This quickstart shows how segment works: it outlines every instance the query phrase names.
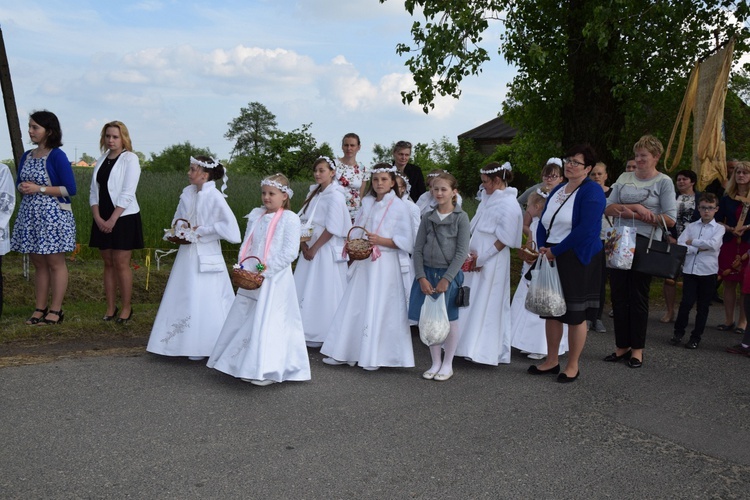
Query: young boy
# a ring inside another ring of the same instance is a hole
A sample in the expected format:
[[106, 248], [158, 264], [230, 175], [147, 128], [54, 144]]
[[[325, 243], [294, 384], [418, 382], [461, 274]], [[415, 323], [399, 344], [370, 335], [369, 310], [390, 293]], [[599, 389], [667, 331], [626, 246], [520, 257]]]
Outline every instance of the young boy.
[[718, 257], [724, 234], [726, 229], [714, 220], [718, 202], [716, 195], [712, 193], [704, 193], [697, 204], [701, 219], [688, 225], [678, 239], [678, 244], [687, 246], [688, 250], [683, 268], [683, 294], [674, 328], [674, 335], [670, 341], [671, 345], [680, 345], [688, 322], [690, 311], [697, 300], [697, 310], [695, 326], [685, 347], [689, 349], [697, 349], [707, 320], [710, 304], [716, 287], [718, 268]]

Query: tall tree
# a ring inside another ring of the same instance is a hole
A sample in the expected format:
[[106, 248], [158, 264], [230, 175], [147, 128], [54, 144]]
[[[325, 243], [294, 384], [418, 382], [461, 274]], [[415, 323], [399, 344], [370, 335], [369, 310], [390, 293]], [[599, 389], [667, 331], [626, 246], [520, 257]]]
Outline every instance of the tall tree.
[[197, 147], [186, 141], [186, 142], [173, 145], [167, 147], [158, 154], [151, 153], [151, 158], [148, 164], [148, 168], [153, 171], [183, 171], [187, 172], [189, 168], [191, 156], [204, 155], [214, 157], [213, 153], [211, 153], [210, 149]]
[[277, 129], [276, 117], [262, 103], [252, 102], [248, 106], [241, 108], [240, 115], [228, 123], [229, 128], [224, 137], [235, 142], [234, 150], [235, 154], [260, 158], [267, 153], [270, 141]]
[[406, 64], [414, 75], [416, 90], [401, 93], [405, 103], [417, 100], [428, 113], [437, 95], [461, 96], [460, 85], [464, 77], [479, 73], [491, 55], [480, 45], [491, 20], [504, 22], [500, 52], [518, 71], [511, 84], [503, 107], [506, 119], [522, 131], [515, 144], [527, 167], [535, 169], [551, 154], [576, 142], [589, 141], [607, 161], [622, 160], [639, 135], [646, 132], [657, 133], [666, 140], [684, 92], [684, 85], [693, 61], [713, 51], [717, 39], [724, 41], [737, 34], [736, 56], [747, 51], [748, 29], [742, 25], [750, 13], [749, 3], [730, 0], [684, 0], [673, 2], [658, 0], [470, 0], [461, 3], [448, 0], [406, 0], [405, 8], [411, 15], [420, 8], [425, 20], [414, 22], [411, 31], [413, 44], [398, 44], [397, 53], [409, 55]]

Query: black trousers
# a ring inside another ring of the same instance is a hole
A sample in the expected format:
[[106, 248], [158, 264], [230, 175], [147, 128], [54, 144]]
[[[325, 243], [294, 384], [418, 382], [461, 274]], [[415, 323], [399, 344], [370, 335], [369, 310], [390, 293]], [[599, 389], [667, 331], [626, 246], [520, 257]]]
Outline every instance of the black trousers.
[[714, 295], [717, 279], [716, 275], [701, 276], [689, 274], [683, 274], [683, 292], [674, 329], [674, 336], [680, 338], [684, 336], [689, 319], [689, 315], [693, 305], [697, 303], [697, 311], [694, 328], [689, 339], [700, 341], [703, 332], [708, 318], [709, 310], [711, 301]]
[[644, 349], [648, 322], [650, 287], [652, 276], [633, 270], [626, 270], [610, 269], [610, 281], [612, 305], [614, 313], [614, 322], [616, 346], [621, 349], [627, 348], [636, 349]]

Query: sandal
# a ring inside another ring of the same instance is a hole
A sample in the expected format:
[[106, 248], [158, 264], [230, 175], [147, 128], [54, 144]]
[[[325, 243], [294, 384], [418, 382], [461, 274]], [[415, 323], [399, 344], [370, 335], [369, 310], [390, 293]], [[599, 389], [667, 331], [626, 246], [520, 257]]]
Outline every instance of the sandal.
[[721, 324], [716, 327], [717, 330], [722, 331], [728, 331], [732, 330], [735, 326], [735, 324], [734, 322], [728, 325], [724, 324]]
[[[62, 324], [64, 317], [64, 313], [61, 308], [59, 311], [49, 310], [47, 314], [41, 321], [42, 324]], [[57, 320], [53, 320], [47, 319], [47, 316], [51, 314], [59, 316]]]
[[[39, 323], [45, 317], [48, 312], [48, 306], [43, 309], [36, 308], [32, 314], [25, 322], [26, 325], [35, 325]], [[38, 317], [33, 315], [38, 312], [42, 314]]]
[[734, 331], [737, 334], [744, 335], [745, 331], [745, 329], [737, 327]]

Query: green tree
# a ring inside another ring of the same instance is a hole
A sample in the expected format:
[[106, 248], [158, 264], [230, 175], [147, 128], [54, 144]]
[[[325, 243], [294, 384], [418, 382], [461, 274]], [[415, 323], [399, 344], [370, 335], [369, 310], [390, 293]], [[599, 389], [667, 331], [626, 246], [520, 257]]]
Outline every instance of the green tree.
[[1, 161], [0, 162], [8, 166], [11, 171], [15, 171], [15, 160], [12, 158], [8, 158], [10, 159], [5, 159]]
[[215, 157], [209, 148], [204, 148], [196, 147], [186, 140], [186, 142], [173, 145], [167, 147], [158, 154], [151, 153], [151, 158], [148, 163], [149, 170], [156, 171], [188, 171], [191, 156], [203, 155]]
[[[737, 34], [736, 57], [747, 51], [748, 29], [742, 25], [750, 12], [748, 2], [687, 0], [672, 2], [652, 0], [476, 0], [453, 2], [449, 0], [406, 0], [405, 7], [412, 16], [418, 7], [426, 20], [414, 22], [411, 31], [413, 44], [398, 44], [396, 52], [408, 56], [406, 64], [414, 76], [416, 90], [402, 93], [404, 102], [418, 101], [428, 113], [437, 95], [461, 96], [460, 85], [464, 77], [478, 74], [491, 55], [480, 45], [491, 20], [502, 20], [505, 28], [500, 41], [500, 53], [519, 70], [511, 83], [503, 106], [505, 119], [521, 131], [514, 145], [521, 169], [534, 170], [552, 153], [578, 142], [590, 142], [606, 162], [623, 161], [637, 137], [646, 132], [655, 133], [666, 141], [680, 104], [688, 74], [695, 59], [710, 53], [717, 37], [723, 41]], [[732, 15], [740, 24], [731, 22]]]
[[373, 164], [382, 163], [391, 163], [393, 160], [392, 150], [395, 145], [395, 141], [388, 147], [375, 143], [372, 148], [373, 158]]
[[247, 106], [240, 109], [240, 115], [228, 123], [229, 129], [225, 134], [225, 138], [234, 141], [234, 154], [253, 157], [255, 161], [262, 161], [263, 156], [268, 153], [270, 142], [277, 130], [276, 116], [268, 110], [262, 103], [252, 102]]
[[84, 152], [81, 156], [79, 160], [83, 161], [89, 165], [93, 165], [96, 161], [97, 159], [90, 155]]

